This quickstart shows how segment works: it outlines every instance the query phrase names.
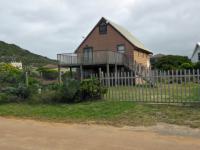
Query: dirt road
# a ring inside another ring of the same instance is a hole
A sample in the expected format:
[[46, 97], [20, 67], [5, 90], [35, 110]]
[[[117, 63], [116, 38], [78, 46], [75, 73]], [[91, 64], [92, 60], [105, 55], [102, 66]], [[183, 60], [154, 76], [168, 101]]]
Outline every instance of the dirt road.
[[163, 124], [158, 125], [153, 127], [126, 127], [120, 128], [108, 126], [92, 125], [83, 125], [40, 122], [30, 120], [26, 120], [8, 119], [0, 117], [0, 150], [56, 150], [121, 150], [200, 150], [200, 130], [196, 129], [192, 129], [185, 127], [181, 127]]

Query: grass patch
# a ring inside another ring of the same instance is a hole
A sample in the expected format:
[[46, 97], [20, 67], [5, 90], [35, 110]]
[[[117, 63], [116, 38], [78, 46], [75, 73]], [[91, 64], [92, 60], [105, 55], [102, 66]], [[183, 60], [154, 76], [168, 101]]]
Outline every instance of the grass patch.
[[118, 126], [128, 125], [135, 126], [139, 126], [143, 125], [147, 126], [150, 125], [154, 125], [159, 122], [181, 125], [186, 125], [192, 127], [196, 127], [200, 128], [200, 108], [196, 106], [196, 107], [173, 106], [165, 105], [152, 105], [138, 104], [131, 102], [124, 102], [102, 101], [96, 102], [89, 102], [71, 105], [67, 104], [45, 105], [35, 105], [23, 103], [15, 104], [6, 104], [0, 105], [0, 116], [11, 117], [27, 118], [32, 119], [37, 119], [46, 121], [63, 122], [84, 123], [93, 122], [103, 124], [108, 124]]
[[155, 88], [146, 85], [130, 86], [124, 86], [110, 87], [108, 88], [108, 92], [105, 96], [105, 99], [109, 99], [117, 101], [138, 101], [143, 102], [141, 101], [150, 102], [157, 102], [161, 103], [176, 102], [199, 102], [200, 100], [200, 96], [199, 92], [200, 88], [199, 84], [188, 83], [182, 84], [165, 84], [161, 83], [154, 87]]

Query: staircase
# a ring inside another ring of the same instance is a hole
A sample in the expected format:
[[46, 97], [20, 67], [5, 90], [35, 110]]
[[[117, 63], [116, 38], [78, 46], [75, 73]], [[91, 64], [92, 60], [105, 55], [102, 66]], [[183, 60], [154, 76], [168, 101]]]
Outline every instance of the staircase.
[[150, 84], [151, 86], [155, 86], [155, 83], [153, 78], [152, 77], [152, 72], [150, 68], [148, 68], [142, 64], [138, 63], [131, 58], [130, 58], [125, 55], [124, 56], [124, 66], [128, 68], [129, 70], [133, 71], [138, 78], [140, 78]]

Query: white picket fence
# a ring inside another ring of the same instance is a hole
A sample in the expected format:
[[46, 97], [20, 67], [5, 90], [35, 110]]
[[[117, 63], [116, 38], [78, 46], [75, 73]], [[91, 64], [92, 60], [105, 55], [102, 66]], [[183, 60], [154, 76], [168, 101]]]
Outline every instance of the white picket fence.
[[102, 72], [100, 75], [91, 75], [94, 77], [99, 77], [100, 81], [102, 85], [107, 87], [108, 91], [104, 98], [107, 100], [124, 101], [148, 102], [151, 103], [196, 103], [200, 102], [200, 70], [179, 70], [161, 71], [155, 70], [153, 71], [149, 71], [145, 73], [145, 72], [140, 76], [134, 74], [129, 72], [112, 73], [108, 74]]

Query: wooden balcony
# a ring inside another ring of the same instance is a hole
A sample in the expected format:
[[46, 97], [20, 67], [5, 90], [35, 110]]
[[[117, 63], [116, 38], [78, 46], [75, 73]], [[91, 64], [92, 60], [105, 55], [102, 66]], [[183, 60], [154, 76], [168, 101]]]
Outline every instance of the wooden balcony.
[[125, 54], [117, 52], [109, 51], [96, 51], [94, 52], [89, 54], [79, 53], [71, 53], [58, 54], [57, 57], [58, 62], [60, 66], [65, 66], [74, 67], [82, 65], [100, 65], [109, 64], [124, 65], [126, 61], [127, 63], [127, 59], [125, 55]]

